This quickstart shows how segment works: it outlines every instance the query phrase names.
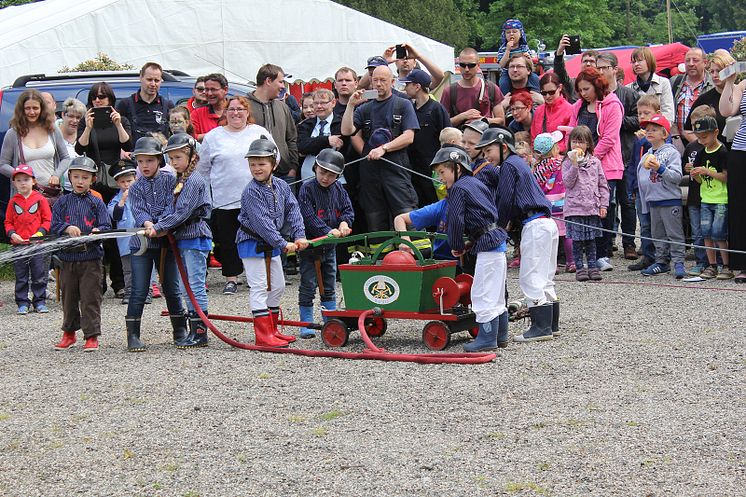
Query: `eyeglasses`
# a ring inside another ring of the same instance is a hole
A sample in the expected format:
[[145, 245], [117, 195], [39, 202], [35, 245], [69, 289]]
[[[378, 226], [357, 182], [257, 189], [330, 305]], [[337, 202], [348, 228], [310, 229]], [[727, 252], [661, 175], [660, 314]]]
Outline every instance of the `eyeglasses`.
[[312, 103], [316, 106], [323, 106], [327, 105], [331, 103], [331, 101], [315, 101]]
[[607, 70], [612, 69], [615, 67], [610, 65], [609, 65], [607, 66], [596, 66], [596, 67], [599, 71], [603, 70]]
[[206, 87], [205, 90], [206, 93], [216, 93], [224, 89], [222, 88], [210, 88]]
[[238, 113], [245, 112], [248, 110], [244, 108], [233, 108], [229, 107], [228, 109], [227, 107], [227, 112], [231, 113]]
[[555, 90], [548, 91], [544, 90], [540, 91], [540, 94], [543, 96], [549, 96], [554, 94], [557, 92], [558, 88], [553, 89]]
[[475, 63], [466, 63], [460, 62], [459, 65], [462, 68], [467, 68], [472, 69], [476, 67], [478, 65]]
[[108, 95], [102, 94], [98, 94], [100, 95], [95, 95], [92, 100], [100, 100], [107, 99], [108, 97]]
[[510, 107], [511, 112], [513, 112], [513, 113], [525, 111], [528, 108], [524, 106], [517, 107], [513, 106], [515, 107]]
[[204, 87], [195, 87], [195, 91], [196, 90], [199, 92], [205, 92], [206, 90], [206, 88]]
[[521, 65], [523, 64], [519, 65], [509, 65], [508, 68], [509, 70], [522, 69], [527, 69], [529, 68], [525, 65]]

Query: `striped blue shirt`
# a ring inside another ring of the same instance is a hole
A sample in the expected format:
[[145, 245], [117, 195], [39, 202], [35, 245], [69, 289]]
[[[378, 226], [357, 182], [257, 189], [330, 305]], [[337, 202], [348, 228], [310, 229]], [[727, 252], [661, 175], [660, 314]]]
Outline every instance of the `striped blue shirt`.
[[498, 215], [499, 219], [498, 224], [505, 228], [510, 220], [523, 220], [529, 212], [540, 213], [548, 217], [551, 216], [551, 204], [546, 198], [538, 184], [534, 179], [529, 165], [518, 155], [511, 154], [501, 165], [499, 169], [499, 179], [497, 201]]
[[263, 242], [275, 249], [283, 250], [287, 243], [280, 232], [281, 228], [287, 224], [289, 233], [293, 240], [306, 237], [304, 227], [298, 204], [287, 183], [281, 180], [273, 179], [269, 185], [263, 184], [253, 180], [245, 187], [241, 197], [241, 208], [238, 219], [241, 226], [246, 228], [257, 236], [252, 236], [241, 229], [237, 231], [235, 243], [239, 244], [244, 241]]
[[[484, 184], [474, 176], [461, 176], [448, 191], [447, 225], [446, 230], [451, 248], [455, 250], [463, 250], [465, 245], [463, 235], [470, 237], [490, 225], [497, 222], [498, 218], [492, 195]], [[496, 227], [474, 240], [470, 252], [474, 254], [481, 252], [493, 251], [503, 246], [507, 238], [507, 234], [502, 228]]]
[[211, 201], [204, 177], [195, 170], [183, 184], [182, 189], [175, 202], [166, 209], [165, 213], [154, 226], [156, 232], [172, 231], [175, 240], [185, 240], [203, 237], [212, 238], [212, 233], [205, 219], [211, 213]]
[[[152, 178], [140, 176], [130, 188], [128, 197], [133, 215], [135, 227], [142, 227], [147, 220], [156, 224], [172, 204], [174, 199], [173, 194], [176, 178], [172, 175], [159, 171]], [[161, 238], [148, 238], [148, 248], [159, 248], [168, 242]], [[130, 243], [131, 252], [139, 251], [140, 246], [140, 237], [132, 237]]]
[[[77, 226], [83, 235], [89, 234], [95, 228], [102, 230], [111, 229], [111, 221], [106, 206], [101, 200], [87, 191], [85, 194], [70, 193], [62, 196], [54, 205], [52, 209], [52, 219], [50, 233], [58, 235], [62, 235], [69, 226]], [[103, 257], [103, 249], [100, 242], [86, 244], [88, 250], [82, 251], [61, 251], [57, 254], [61, 260], [67, 262], [76, 262], [100, 259]]]
[[472, 165], [472, 170], [476, 173], [473, 175], [487, 186], [493, 197], [496, 197], [498, 191], [499, 177], [499, 168], [493, 165], [483, 158], [478, 158]]
[[354, 213], [350, 199], [344, 187], [337, 181], [327, 188], [320, 185], [317, 180], [313, 179], [303, 184], [299, 192], [298, 201], [307, 236], [313, 238], [324, 236], [332, 229], [338, 228], [340, 223], [344, 221], [351, 227], [354, 219]]

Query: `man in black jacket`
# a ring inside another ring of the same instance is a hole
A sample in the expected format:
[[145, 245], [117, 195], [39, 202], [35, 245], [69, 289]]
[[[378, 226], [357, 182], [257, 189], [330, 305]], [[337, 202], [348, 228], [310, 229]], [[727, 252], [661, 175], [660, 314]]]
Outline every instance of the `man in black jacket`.
[[132, 134], [130, 143], [134, 144], [140, 137], [150, 136], [154, 133], [161, 133], [167, 139], [170, 135], [168, 114], [170, 109], [175, 106], [172, 102], [158, 93], [162, 82], [163, 71], [161, 66], [154, 62], [148, 62], [140, 69], [140, 80], [141, 86], [140, 90], [129, 97], [117, 101], [116, 109], [122, 116], [127, 118], [131, 124]]
[[[314, 91], [313, 96], [314, 106], [316, 117], [306, 119], [298, 124], [298, 150], [301, 155], [305, 155], [301, 168], [300, 179], [315, 177], [312, 168], [315, 162], [315, 157], [322, 149], [329, 148], [341, 150], [345, 144], [341, 136], [341, 116], [334, 115], [333, 110], [336, 104], [334, 93], [330, 90], [324, 88]], [[340, 176], [339, 181], [344, 185], [344, 177]]]

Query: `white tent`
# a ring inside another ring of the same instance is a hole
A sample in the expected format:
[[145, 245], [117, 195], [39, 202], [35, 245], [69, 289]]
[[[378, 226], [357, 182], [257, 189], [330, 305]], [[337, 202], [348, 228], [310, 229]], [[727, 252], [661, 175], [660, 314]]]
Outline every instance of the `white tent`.
[[368, 56], [381, 54], [385, 48], [396, 43], [408, 42], [445, 70], [452, 70], [454, 58], [453, 48], [327, 0], [284, 0], [271, 2], [258, 0], [48, 0], [0, 10], [0, 85], [9, 85], [20, 75], [38, 73], [54, 74], [65, 65], [72, 67], [102, 51], [119, 63], [128, 63], [138, 68], [147, 61], [155, 61], [167, 68], [178, 69], [194, 75], [223, 72], [229, 80], [243, 82], [255, 79], [257, 69], [266, 62], [278, 64], [297, 81], [324, 80], [333, 76], [336, 69], [343, 65], [362, 71]]

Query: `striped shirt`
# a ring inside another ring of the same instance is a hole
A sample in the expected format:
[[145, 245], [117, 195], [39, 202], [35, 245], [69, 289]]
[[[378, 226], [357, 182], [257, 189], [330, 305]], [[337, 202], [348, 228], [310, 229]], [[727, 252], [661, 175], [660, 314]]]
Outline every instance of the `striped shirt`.
[[496, 197], [499, 181], [499, 168], [494, 166], [484, 158], [478, 158], [472, 165], [472, 169], [474, 172], [474, 176], [481, 181], [487, 186], [493, 197]]
[[[463, 250], [465, 246], [463, 238], [465, 234], [471, 238], [480, 231], [492, 224], [497, 223], [498, 219], [492, 195], [484, 184], [473, 176], [461, 176], [448, 191], [448, 204], [446, 229], [450, 246], [454, 250]], [[504, 244], [507, 238], [507, 233], [501, 228], [495, 227], [477, 238], [469, 251], [475, 255], [480, 252], [492, 251]]]
[[242, 229], [237, 230], [236, 244], [246, 241], [263, 242], [275, 249], [283, 250], [287, 243], [279, 230], [287, 223], [293, 240], [305, 238], [305, 231], [298, 204], [288, 185], [285, 181], [275, 179], [269, 184], [262, 184], [253, 179], [245, 188], [241, 197], [241, 208], [238, 219], [241, 226], [253, 232], [256, 236], [251, 236]]
[[211, 201], [204, 176], [194, 170], [183, 184], [182, 189], [175, 202], [168, 206], [164, 214], [154, 226], [156, 232], [171, 231], [177, 241], [203, 237], [212, 239], [212, 233], [205, 219], [211, 213]]
[[[155, 224], [165, 215], [167, 209], [174, 203], [173, 192], [176, 181], [174, 176], [159, 171], [152, 177], [140, 176], [130, 188], [128, 196], [134, 218], [134, 227], [142, 227], [147, 220]], [[162, 238], [148, 238], [148, 248], [159, 248], [166, 245], [167, 241]], [[132, 253], [138, 251], [140, 247], [140, 237], [131, 237], [130, 246]]]
[[735, 135], [731, 148], [733, 150], [746, 151], [746, 91], [744, 91], [742, 95], [741, 101], [739, 107], [739, 111], [742, 118], [739, 128]]
[[303, 184], [299, 192], [298, 201], [305, 228], [306, 233], [309, 238], [315, 238], [327, 235], [331, 229], [336, 229], [343, 220], [351, 227], [354, 219], [354, 213], [350, 199], [344, 187], [337, 180], [327, 188], [320, 185], [317, 180], [313, 179]]
[[[102, 200], [92, 195], [90, 191], [83, 194], [71, 193], [62, 196], [54, 205], [52, 209], [52, 220], [50, 233], [58, 235], [62, 235], [69, 226], [77, 226], [83, 235], [89, 234], [95, 228], [102, 230], [111, 229], [111, 221], [105, 205]], [[100, 241], [86, 244], [87, 250], [83, 251], [62, 251], [58, 253], [61, 260], [67, 262], [76, 262], [100, 259], [103, 257], [103, 249]]]
[[512, 154], [500, 165], [497, 203], [499, 220], [498, 225], [505, 228], [509, 221], [518, 219], [523, 220], [530, 213], [541, 213], [547, 217], [551, 216], [551, 205], [533, 177], [530, 167], [520, 156]]

